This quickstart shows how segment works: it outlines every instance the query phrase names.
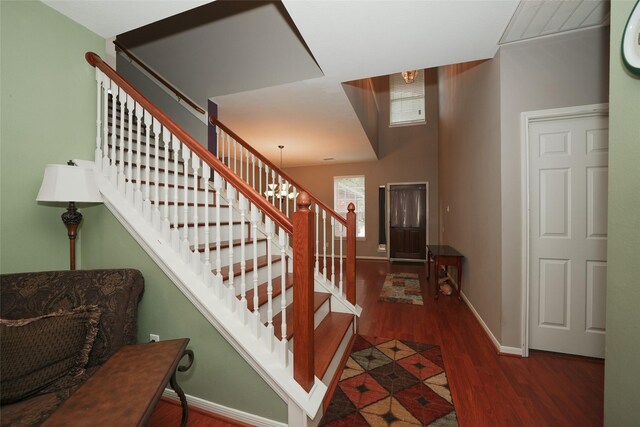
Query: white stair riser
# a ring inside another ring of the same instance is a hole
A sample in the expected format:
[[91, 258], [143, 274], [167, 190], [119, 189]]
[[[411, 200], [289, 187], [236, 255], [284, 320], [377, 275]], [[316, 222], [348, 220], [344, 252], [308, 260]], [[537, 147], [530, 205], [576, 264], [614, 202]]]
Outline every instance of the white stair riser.
[[[282, 308], [281, 306], [282, 302], [282, 294], [279, 294], [277, 297], [273, 298], [273, 314], [274, 316], [280, 312]], [[265, 304], [261, 305], [258, 310], [260, 314], [261, 322], [266, 323], [267, 322], [268, 306], [265, 302]], [[293, 286], [287, 290], [285, 295], [286, 299], [287, 306], [291, 304], [293, 296]], [[287, 319], [287, 323], [293, 320], [291, 319]]]
[[[266, 282], [268, 279], [268, 266], [258, 268], [258, 274], [257, 283], [260, 284]], [[245, 273], [245, 278], [246, 292], [253, 288], [254, 279], [254, 275], [253, 271]], [[280, 261], [274, 261], [272, 265], [272, 271], [273, 279], [279, 277], [279, 270]], [[239, 274], [234, 276], [234, 285], [236, 288], [236, 293], [240, 293], [241, 274], [237, 273]], [[252, 264], [252, 260], [247, 260], [247, 268]], [[228, 284], [228, 279], [223, 283]]]
[[[205, 220], [205, 206], [200, 206], [196, 207], [192, 206], [188, 206], [188, 212], [186, 220], [186, 223], [193, 222], [193, 210], [197, 208], [197, 213], [198, 221], [200, 222]], [[220, 222], [226, 222], [229, 220], [228, 215], [228, 207], [220, 206]], [[178, 212], [178, 223], [184, 223], [184, 206], [179, 205], [177, 206]], [[176, 205], [168, 205], [169, 211], [169, 219], [172, 225], [174, 222]], [[216, 222], [216, 208], [212, 207], [209, 207], [209, 222]], [[235, 209], [232, 213], [232, 221], [240, 221], [240, 215]], [[159, 204], [158, 206], [163, 219], [165, 205]]]
[[[169, 201], [174, 201], [183, 202], [185, 197], [185, 188], [177, 188], [177, 195], [174, 187], [158, 186], [158, 198], [156, 199], [155, 185], [149, 185], [149, 197], [151, 201], [157, 200], [161, 201], [165, 201], [165, 188], [167, 191], [167, 197]], [[197, 196], [198, 203], [205, 203], [205, 192], [199, 189]], [[190, 203], [194, 202], [194, 189], [187, 189], [187, 199]], [[212, 191], [208, 191], [207, 197], [209, 205], [213, 205], [215, 197]], [[145, 185], [141, 185], [141, 190], [144, 195], [145, 192]], [[144, 176], [141, 177], [144, 181]]]
[[[245, 243], [245, 258], [247, 266], [248, 267], [253, 265], [253, 251], [254, 247], [253, 243]], [[222, 248], [220, 251], [220, 256], [223, 267], [229, 264], [229, 258], [230, 248]], [[241, 261], [241, 246], [239, 245], [233, 247], [233, 258], [235, 264]], [[266, 242], [257, 242], [257, 251], [258, 257], [266, 255]], [[210, 261], [212, 265], [215, 265], [217, 257], [214, 245], [210, 252]], [[279, 274], [280, 270], [272, 272], [275, 274]]]
[[[314, 314], [314, 328], [315, 330], [318, 326], [324, 319], [330, 311], [330, 297]], [[295, 338], [295, 331], [294, 335], [288, 343], [288, 348], [293, 352], [293, 341]], [[342, 355], [339, 356], [342, 357]]]
[[[214, 242], [216, 235], [216, 228], [215, 223], [210, 216], [211, 225], [209, 227], [209, 242]], [[232, 235], [233, 239], [241, 239], [242, 224], [233, 224], [233, 233]], [[229, 236], [230, 228], [228, 225], [221, 225], [220, 230], [221, 240], [228, 240]], [[201, 244], [205, 242], [205, 230], [204, 226], [198, 226], [198, 242]], [[250, 237], [251, 228], [249, 223], [245, 223], [244, 227], [245, 231], [244, 235], [245, 239], [251, 238]], [[194, 231], [194, 226], [188, 226], [189, 240], [193, 243]]]

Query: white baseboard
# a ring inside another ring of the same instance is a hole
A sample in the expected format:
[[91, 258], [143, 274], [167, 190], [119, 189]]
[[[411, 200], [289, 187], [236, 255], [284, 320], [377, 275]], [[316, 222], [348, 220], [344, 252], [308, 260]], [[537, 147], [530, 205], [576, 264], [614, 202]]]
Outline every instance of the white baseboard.
[[464, 293], [465, 292], [460, 292], [461, 295], [466, 304], [479, 322], [483, 329], [490, 339], [497, 351], [500, 352], [501, 345], [497, 339], [493, 334], [479, 314]]
[[504, 346], [500, 346], [500, 350], [499, 348], [500, 353], [505, 354], [518, 356], [522, 357], [523, 356], [522, 352], [522, 348], [516, 347]]
[[[190, 406], [196, 408], [216, 414], [220, 415], [224, 417], [251, 425], [261, 427], [287, 427], [287, 424], [238, 410], [238, 409], [231, 408], [190, 395], [186, 395], [187, 401]], [[163, 393], [163, 397], [179, 402], [179, 398], [173, 390], [169, 388], [166, 388]]]
[[356, 256], [356, 259], [365, 260], [382, 260], [386, 261], [389, 259], [385, 256], [386, 257], [378, 256]]

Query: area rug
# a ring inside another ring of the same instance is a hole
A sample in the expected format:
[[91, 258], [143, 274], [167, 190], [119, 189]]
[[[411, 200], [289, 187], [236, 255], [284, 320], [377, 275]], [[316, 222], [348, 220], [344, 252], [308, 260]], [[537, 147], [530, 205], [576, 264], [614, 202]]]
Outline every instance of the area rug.
[[423, 305], [420, 283], [418, 274], [412, 273], [388, 273], [383, 284], [379, 299], [381, 301], [387, 302], [402, 303], [418, 305]]
[[458, 426], [457, 418], [450, 392], [439, 346], [412, 342], [404, 340], [377, 338], [357, 335], [354, 344], [330, 403], [320, 425], [327, 426]]

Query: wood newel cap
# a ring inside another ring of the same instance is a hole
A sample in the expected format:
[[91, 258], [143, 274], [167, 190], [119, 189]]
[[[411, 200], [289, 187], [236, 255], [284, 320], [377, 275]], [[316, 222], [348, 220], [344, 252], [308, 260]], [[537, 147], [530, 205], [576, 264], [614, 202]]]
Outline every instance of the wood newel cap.
[[210, 115], [209, 118], [209, 123], [212, 125], [216, 125], [216, 121], [217, 121], [215, 117], [212, 115]]
[[349, 203], [349, 204], [347, 208], [348, 212], [349, 212], [351, 213], [355, 211], [355, 205], [353, 203]]
[[308, 211], [311, 203], [311, 201], [310, 197], [308, 193], [303, 191], [297, 197], [297, 204], [298, 210], [304, 211]]

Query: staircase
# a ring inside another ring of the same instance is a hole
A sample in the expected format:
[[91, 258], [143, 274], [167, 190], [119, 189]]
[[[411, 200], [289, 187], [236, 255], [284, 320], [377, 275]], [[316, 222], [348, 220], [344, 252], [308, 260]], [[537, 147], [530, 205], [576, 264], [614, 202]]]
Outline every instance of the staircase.
[[[96, 68], [97, 94], [97, 131], [94, 167], [106, 205], [190, 301], [288, 404], [290, 425], [316, 425], [321, 417], [323, 400], [354, 334], [360, 309], [355, 303], [355, 214], [352, 206], [345, 220], [308, 193], [220, 122], [212, 119], [217, 128], [218, 158], [209, 152], [138, 92], [94, 53], [86, 53], [87, 62]], [[296, 198], [282, 197], [275, 187], [289, 189]]]

